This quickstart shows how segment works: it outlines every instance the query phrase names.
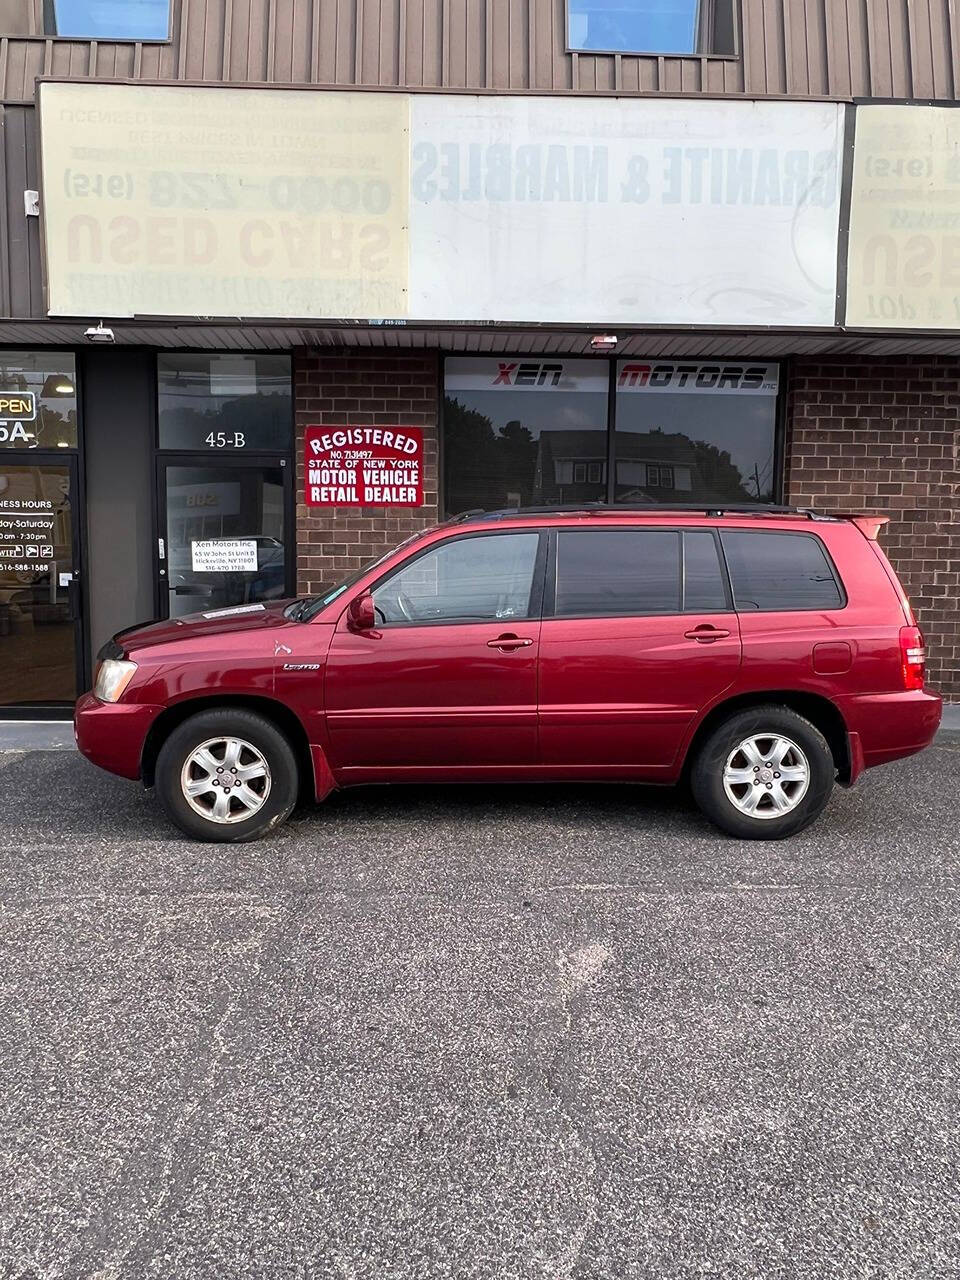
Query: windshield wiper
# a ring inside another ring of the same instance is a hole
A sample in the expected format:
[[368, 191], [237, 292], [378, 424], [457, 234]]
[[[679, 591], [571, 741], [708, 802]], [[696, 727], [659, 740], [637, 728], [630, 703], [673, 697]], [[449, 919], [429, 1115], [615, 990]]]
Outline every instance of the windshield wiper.
[[306, 611], [312, 604], [316, 597], [307, 597], [297, 601], [292, 605], [287, 613], [287, 617], [295, 621], [302, 621]]

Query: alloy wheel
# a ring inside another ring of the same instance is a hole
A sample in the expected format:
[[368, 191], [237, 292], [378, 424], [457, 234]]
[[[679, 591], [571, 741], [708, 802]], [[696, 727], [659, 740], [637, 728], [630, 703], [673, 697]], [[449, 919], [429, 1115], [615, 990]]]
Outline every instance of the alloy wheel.
[[810, 781], [810, 768], [805, 754], [795, 742], [781, 734], [759, 733], [743, 739], [728, 756], [723, 770], [723, 784], [726, 795], [738, 811], [754, 818], [767, 820], [784, 816], [794, 810], [807, 792]]
[[266, 802], [271, 790], [271, 772], [265, 757], [255, 746], [241, 738], [226, 736], [209, 739], [198, 746], [188, 755], [181, 772], [181, 789], [187, 804], [200, 816], [215, 823], [228, 824], [244, 821], [258, 812]]

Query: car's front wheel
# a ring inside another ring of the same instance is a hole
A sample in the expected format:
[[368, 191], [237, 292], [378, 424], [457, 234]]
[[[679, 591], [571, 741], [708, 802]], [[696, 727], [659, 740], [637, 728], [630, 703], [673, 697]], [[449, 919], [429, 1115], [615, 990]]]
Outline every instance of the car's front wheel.
[[296, 757], [286, 737], [269, 719], [244, 709], [223, 708], [198, 713], [177, 726], [163, 744], [158, 757], [155, 778], [157, 793], [167, 814], [180, 829], [193, 838], [207, 841], [240, 842], [254, 839], [283, 824], [294, 807], [298, 792], [298, 770]]
[[769, 704], [735, 713], [712, 730], [698, 751], [690, 775], [691, 788], [698, 806], [715, 824], [732, 835], [750, 839], [780, 839], [795, 834], [812, 823], [826, 806], [834, 784], [836, 769], [831, 749], [820, 730], [803, 716], [783, 706]]

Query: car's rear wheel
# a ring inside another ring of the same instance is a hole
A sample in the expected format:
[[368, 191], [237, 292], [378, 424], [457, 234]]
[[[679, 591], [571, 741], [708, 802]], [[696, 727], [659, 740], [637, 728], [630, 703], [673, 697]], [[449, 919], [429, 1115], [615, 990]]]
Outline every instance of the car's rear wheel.
[[283, 824], [294, 807], [298, 792], [298, 769], [295, 754], [281, 731], [267, 718], [243, 709], [223, 708], [197, 713], [174, 729], [161, 748], [156, 767], [156, 789], [169, 818], [189, 836], [205, 841], [240, 842], [254, 839]]
[[735, 713], [713, 729], [698, 751], [690, 774], [691, 788], [698, 806], [714, 823], [730, 834], [749, 839], [781, 839], [804, 829], [817, 818], [827, 804], [837, 772], [830, 747], [820, 730], [804, 717], [783, 706], [769, 704]]

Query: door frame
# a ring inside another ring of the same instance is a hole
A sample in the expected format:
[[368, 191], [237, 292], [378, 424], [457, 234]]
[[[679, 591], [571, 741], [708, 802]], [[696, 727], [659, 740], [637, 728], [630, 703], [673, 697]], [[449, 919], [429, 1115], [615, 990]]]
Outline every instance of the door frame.
[[[153, 532], [154, 598], [155, 616], [159, 619], [169, 618], [169, 600], [167, 570], [169, 545], [166, 499], [166, 474], [168, 466], [183, 466], [210, 469], [220, 466], [254, 469], [279, 468], [283, 475], [284, 560], [284, 594], [291, 597], [296, 591], [296, 547], [294, 469], [288, 456], [266, 453], [251, 453], [179, 451], [156, 451], [155, 458]], [[159, 552], [161, 538], [165, 547], [162, 561]]]
[[65, 450], [4, 450], [0, 455], [0, 470], [5, 466], [22, 466], [33, 467], [54, 466], [67, 467], [70, 483], [71, 531], [71, 550], [74, 578], [76, 615], [73, 620], [74, 630], [74, 673], [76, 698], [61, 702], [33, 703], [26, 702], [10, 705], [0, 705], [0, 719], [64, 719], [64, 711], [73, 707], [75, 701], [89, 685], [87, 656], [90, 642], [89, 632], [88, 585], [84, 562], [84, 529], [86, 514], [83, 469], [78, 449]]

